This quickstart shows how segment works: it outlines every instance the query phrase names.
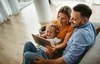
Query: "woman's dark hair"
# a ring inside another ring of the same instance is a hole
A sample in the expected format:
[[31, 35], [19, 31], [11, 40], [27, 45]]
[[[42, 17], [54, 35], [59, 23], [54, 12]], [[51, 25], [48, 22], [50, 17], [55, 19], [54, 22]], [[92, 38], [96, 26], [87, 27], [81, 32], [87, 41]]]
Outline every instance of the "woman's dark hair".
[[82, 16], [90, 18], [90, 17], [92, 13], [92, 10], [89, 8], [90, 7], [84, 4], [79, 4], [75, 6], [74, 5], [73, 10], [76, 11], [80, 12]]
[[60, 12], [66, 14], [69, 19], [70, 19], [71, 15], [70, 15], [72, 10], [71, 9], [69, 6], [64, 6], [60, 8], [58, 12], [59, 15]]

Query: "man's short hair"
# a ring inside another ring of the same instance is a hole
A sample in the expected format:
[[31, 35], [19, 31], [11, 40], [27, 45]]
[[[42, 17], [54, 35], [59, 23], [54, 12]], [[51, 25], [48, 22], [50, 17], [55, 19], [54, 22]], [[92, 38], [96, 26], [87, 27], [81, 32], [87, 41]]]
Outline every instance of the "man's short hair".
[[72, 8], [74, 9], [72, 10], [80, 12], [82, 16], [90, 18], [90, 17], [92, 13], [92, 10], [89, 8], [90, 7], [85, 4], [78, 4]]

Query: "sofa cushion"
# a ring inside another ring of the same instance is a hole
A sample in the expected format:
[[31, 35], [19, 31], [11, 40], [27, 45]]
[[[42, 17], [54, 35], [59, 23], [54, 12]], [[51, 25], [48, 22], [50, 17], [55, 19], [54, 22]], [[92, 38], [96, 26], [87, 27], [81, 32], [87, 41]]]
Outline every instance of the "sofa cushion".
[[96, 38], [96, 42], [95, 43], [87, 52], [82, 59], [79, 64], [100, 64], [100, 33], [99, 33]]

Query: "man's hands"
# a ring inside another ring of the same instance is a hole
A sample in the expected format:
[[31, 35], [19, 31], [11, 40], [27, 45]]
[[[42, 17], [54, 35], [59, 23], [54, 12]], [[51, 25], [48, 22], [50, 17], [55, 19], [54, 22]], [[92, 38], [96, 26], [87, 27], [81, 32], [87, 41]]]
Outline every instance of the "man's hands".
[[36, 57], [37, 61], [35, 61], [33, 60], [32, 64], [66, 64], [66, 63], [63, 59], [62, 57], [61, 57], [57, 59], [49, 60], [50, 59], [46, 60], [45, 59], [38, 57]]
[[45, 59], [38, 57], [36, 57], [37, 61], [33, 61], [32, 64], [46, 64], [45, 61]]

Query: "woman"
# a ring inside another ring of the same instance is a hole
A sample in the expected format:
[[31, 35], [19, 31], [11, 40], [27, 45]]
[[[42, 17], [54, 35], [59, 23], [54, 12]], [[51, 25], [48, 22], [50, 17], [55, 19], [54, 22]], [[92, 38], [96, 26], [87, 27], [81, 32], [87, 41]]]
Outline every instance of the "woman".
[[34, 59], [34, 61], [38, 59], [35, 59], [36, 55], [37, 56], [41, 57], [45, 59], [49, 59], [48, 56], [49, 55], [55, 52], [55, 51], [59, 52], [60, 49], [61, 52], [59, 53], [61, 53], [67, 44], [67, 42], [69, 39], [73, 31], [73, 29], [70, 25], [69, 21], [70, 19], [70, 15], [71, 11], [70, 7], [66, 6], [64, 6], [60, 8], [58, 12], [57, 19], [57, 20], [50, 23], [54, 24], [57, 24], [59, 27], [60, 31], [58, 35], [57, 36], [58, 38], [62, 40], [62, 42], [61, 42], [55, 46], [49, 47], [51, 46], [47, 46], [48, 50], [45, 52], [40, 49], [38, 49], [31, 43], [33, 42], [27, 42], [25, 45], [23, 54], [24, 56], [24, 64], [31, 64]]

